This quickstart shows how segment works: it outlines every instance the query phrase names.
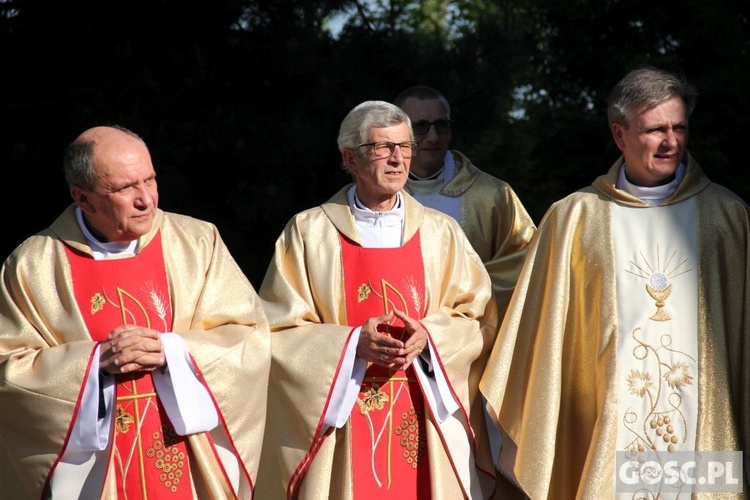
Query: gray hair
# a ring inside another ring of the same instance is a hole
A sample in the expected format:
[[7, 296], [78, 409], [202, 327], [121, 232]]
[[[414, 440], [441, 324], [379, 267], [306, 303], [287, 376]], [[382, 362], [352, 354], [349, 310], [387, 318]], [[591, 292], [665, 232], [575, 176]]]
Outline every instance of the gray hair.
[[347, 149], [352, 149], [367, 141], [371, 130], [375, 128], [385, 128], [407, 123], [410, 135], [410, 140], [414, 140], [413, 132], [411, 128], [411, 121], [405, 112], [393, 104], [383, 101], [365, 101], [351, 110], [341, 123], [337, 141], [340, 153]]
[[679, 76], [653, 67], [646, 66], [631, 71], [616, 84], [609, 96], [607, 102], [607, 116], [610, 127], [616, 123], [627, 127], [631, 118], [637, 113], [649, 110], [675, 97], [682, 98], [686, 108], [686, 117], [690, 116], [694, 109], [696, 98], [698, 94], [695, 88], [687, 83], [683, 75]]
[[[97, 174], [94, 168], [93, 161], [96, 143], [96, 139], [89, 137], [83, 138], [79, 137], [67, 146], [63, 156], [63, 168], [68, 188], [77, 187], [88, 191], [93, 190], [96, 184]], [[145, 143], [139, 135], [119, 125], [112, 125], [107, 127], [124, 133], [138, 140], [145, 145]]]

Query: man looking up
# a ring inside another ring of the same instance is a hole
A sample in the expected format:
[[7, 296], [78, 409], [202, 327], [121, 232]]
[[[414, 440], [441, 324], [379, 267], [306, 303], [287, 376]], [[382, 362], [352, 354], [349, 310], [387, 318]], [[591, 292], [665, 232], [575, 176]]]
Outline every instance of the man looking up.
[[65, 175], [74, 203], [46, 230], [25, 240], [5, 261], [0, 274], [0, 484], [9, 498], [251, 498], [262, 440], [270, 353], [269, 329], [257, 295], [229, 253], [214, 225], [158, 209], [159, 192], [149, 151], [142, 139], [125, 128], [106, 126], [85, 130], [66, 150], [64, 160]]
[[506, 183], [480, 170], [463, 154], [456, 150], [448, 151], [452, 135], [452, 123], [449, 102], [438, 90], [422, 85], [406, 88], [394, 99], [394, 103], [406, 112], [411, 120], [415, 138], [419, 145], [418, 155], [413, 158], [406, 189], [422, 204], [448, 214], [458, 221], [474, 249], [480, 257], [490, 276], [500, 321], [504, 314], [511, 296], [526, 253], [526, 249], [535, 231], [535, 225], [511, 187]]

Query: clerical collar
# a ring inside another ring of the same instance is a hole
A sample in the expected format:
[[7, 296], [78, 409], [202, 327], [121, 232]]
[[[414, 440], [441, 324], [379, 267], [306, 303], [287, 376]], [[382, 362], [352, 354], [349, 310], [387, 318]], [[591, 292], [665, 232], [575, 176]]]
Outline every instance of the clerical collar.
[[443, 164], [439, 170], [432, 174], [426, 177], [421, 177], [417, 175], [412, 171], [410, 170], [409, 174], [409, 178], [412, 180], [421, 182], [424, 181], [429, 181], [438, 179], [442, 180], [445, 167]]
[[397, 200], [393, 208], [388, 211], [373, 211], [366, 207], [359, 199], [356, 192], [356, 183], [347, 191], [347, 198], [355, 220], [358, 223], [374, 226], [378, 224], [385, 226], [392, 226], [401, 225], [404, 218], [404, 205], [401, 193], [397, 193]]
[[616, 185], [617, 188], [626, 192], [653, 206], [658, 206], [674, 194], [684, 177], [686, 168], [682, 162], [675, 171], [675, 178], [667, 184], [651, 187], [639, 186], [632, 183], [628, 180], [625, 174], [625, 164], [620, 169]]
[[121, 242], [103, 242], [94, 236], [88, 227], [84, 219], [83, 213], [80, 207], [76, 207], [75, 214], [77, 222], [86, 240], [90, 247], [95, 259], [99, 260], [116, 255], [132, 255], [136, 253], [138, 240], [123, 243]]

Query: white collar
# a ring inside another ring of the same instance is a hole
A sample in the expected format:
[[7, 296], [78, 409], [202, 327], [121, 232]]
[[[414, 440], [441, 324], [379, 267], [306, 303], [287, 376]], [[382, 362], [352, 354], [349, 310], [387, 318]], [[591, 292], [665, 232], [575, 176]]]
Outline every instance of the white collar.
[[96, 260], [100, 260], [115, 255], [134, 255], [136, 251], [138, 240], [134, 240], [129, 242], [101, 242], [92, 234], [86, 225], [83, 218], [83, 213], [80, 207], [76, 207], [75, 212], [76, 220]]
[[686, 167], [681, 163], [675, 171], [675, 178], [667, 184], [651, 187], [639, 186], [632, 183], [628, 180], [625, 174], [625, 164], [620, 169], [616, 185], [617, 188], [630, 194], [653, 206], [657, 206], [673, 195], [684, 178]]
[[355, 220], [358, 223], [374, 226], [378, 224], [385, 226], [392, 226], [401, 225], [404, 218], [404, 205], [401, 193], [397, 193], [397, 200], [393, 208], [388, 211], [373, 211], [363, 205], [356, 194], [356, 183], [348, 190], [347, 195], [349, 205]]

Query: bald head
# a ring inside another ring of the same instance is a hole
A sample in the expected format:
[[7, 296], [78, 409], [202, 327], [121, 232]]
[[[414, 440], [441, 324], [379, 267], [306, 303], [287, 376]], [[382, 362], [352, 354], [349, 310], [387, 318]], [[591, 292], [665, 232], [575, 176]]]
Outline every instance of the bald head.
[[63, 164], [65, 176], [69, 189], [75, 186], [85, 189], [93, 189], [97, 176], [94, 165], [94, 158], [96, 151], [103, 152], [117, 148], [118, 143], [123, 147], [127, 147], [129, 142], [134, 149], [148, 149], [140, 136], [126, 128], [115, 125], [113, 126], [99, 126], [88, 129], [79, 135], [67, 148], [64, 155]]
[[66, 178], [74, 201], [83, 212], [86, 222], [103, 240], [124, 242], [136, 239], [150, 230], [158, 204], [158, 194], [154, 170], [147, 146], [137, 134], [117, 126], [101, 126], [89, 129], [78, 136], [66, 149], [64, 163]]

